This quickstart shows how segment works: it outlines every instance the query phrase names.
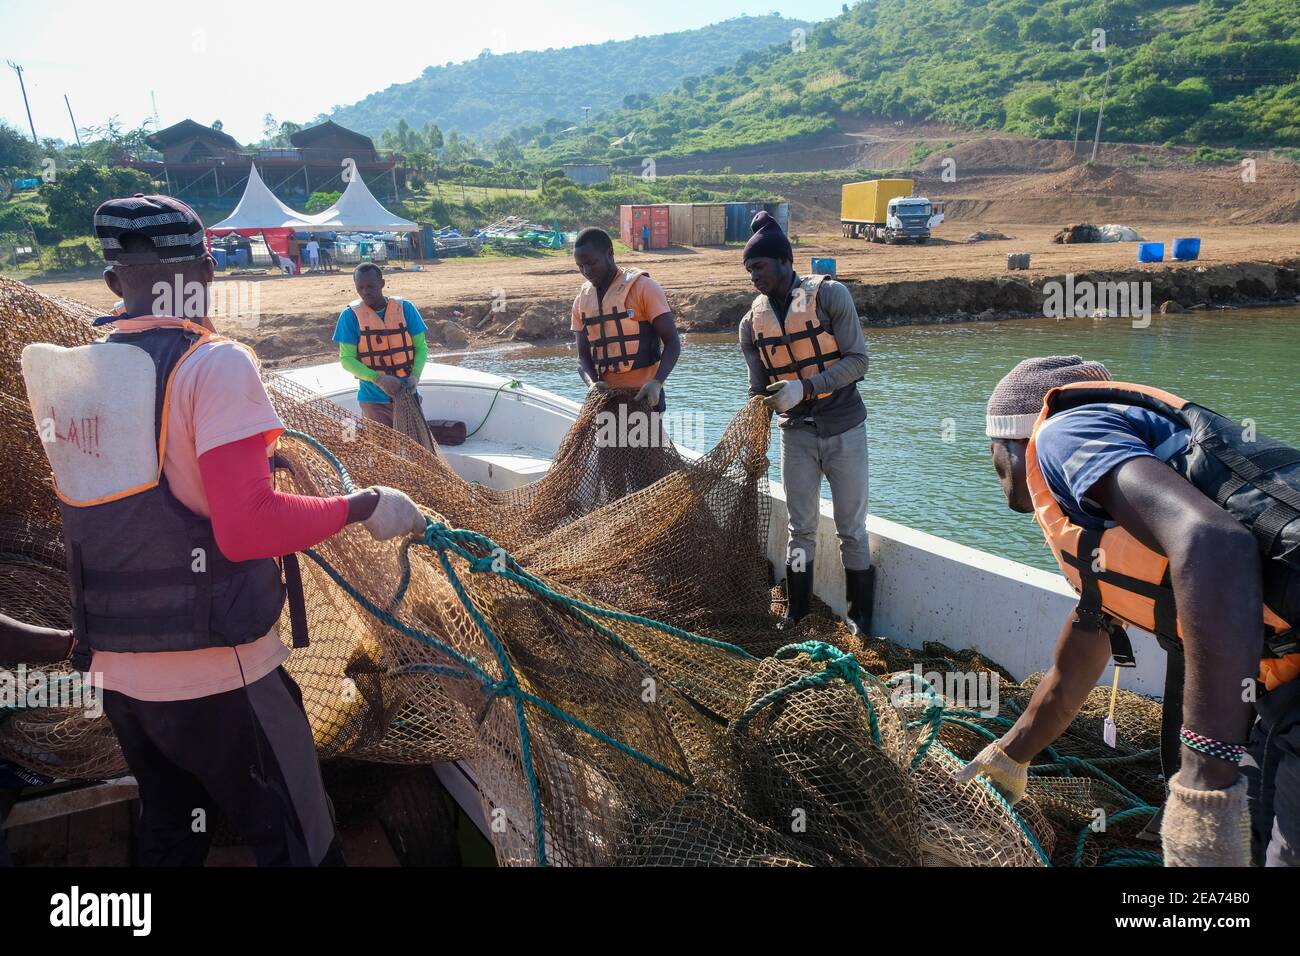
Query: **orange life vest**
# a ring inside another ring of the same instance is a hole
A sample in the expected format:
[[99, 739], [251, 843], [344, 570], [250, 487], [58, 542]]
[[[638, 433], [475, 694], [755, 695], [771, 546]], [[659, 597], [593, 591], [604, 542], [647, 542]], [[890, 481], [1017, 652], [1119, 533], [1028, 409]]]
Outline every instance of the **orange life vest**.
[[[751, 311], [753, 341], [770, 381], [784, 381], [810, 378], [824, 371], [840, 360], [838, 345], [830, 326], [819, 317], [816, 305], [818, 292], [825, 276], [819, 275], [803, 278], [794, 290], [784, 325], [780, 322], [766, 295], [761, 294], [754, 299]], [[833, 393], [819, 393], [816, 398], [825, 399]]]
[[650, 322], [655, 316], [648, 316], [644, 322], [627, 305], [627, 299], [634, 283], [647, 272], [629, 267], [623, 269], [603, 297], [599, 297], [595, 286], [589, 281], [584, 283], [579, 293], [577, 307], [588, 339], [597, 376], [602, 378], [611, 373], [621, 373], [653, 365], [660, 360], [661, 343]]
[[356, 356], [367, 367], [379, 372], [387, 372], [400, 378], [410, 375], [415, 359], [414, 344], [405, 320], [404, 302], [400, 297], [390, 296], [382, 317], [358, 298], [349, 304], [357, 318], [360, 333]]
[[[1170, 466], [1251, 529], [1261, 546], [1265, 575], [1263, 622], [1266, 635], [1266, 653], [1260, 664], [1259, 678], [1268, 691], [1300, 676], [1300, 653], [1294, 629], [1295, 607], [1282, 607], [1281, 594], [1295, 592], [1293, 583], [1274, 588], [1277, 571], [1293, 579], [1296, 572], [1275, 562], [1277, 531], [1275, 517], [1288, 506], [1269, 498], [1270, 487], [1285, 499], [1290, 497], [1282, 482], [1270, 481], [1269, 474], [1279, 468], [1293, 469], [1300, 459], [1297, 451], [1258, 436], [1249, 455], [1259, 463], [1261, 490], [1237, 472], [1251, 472], [1248, 459], [1232, 448], [1231, 433], [1241, 434], [1240, 425], [1162, 390], [1147, 386], [1108, 381], [1071, 383], [1048, 392], [1026, 450], [1026, 477], [1038, 522], [1064, 576], [1081, 596], [1080, 611], [1103, 612], [1168, 640], [1182, 641], [1167, 557], [1147, 547], [1120, 526], [1088, 530], [1074, 523], [1065, 513], [1044, 479], [1037, 459], [1036, 440], [1040, 428], [1054, 414], [1082, 405], [1112, 403], [1144, 407], [1165, 415], [1189, 430], [1189, 447], [1169, 459]], [[1253, 501], [1234, 502], [1231, 497], [1244, 488]], [[1234, 462], [1234, 467], [1222, 466], [1221, 461]]]

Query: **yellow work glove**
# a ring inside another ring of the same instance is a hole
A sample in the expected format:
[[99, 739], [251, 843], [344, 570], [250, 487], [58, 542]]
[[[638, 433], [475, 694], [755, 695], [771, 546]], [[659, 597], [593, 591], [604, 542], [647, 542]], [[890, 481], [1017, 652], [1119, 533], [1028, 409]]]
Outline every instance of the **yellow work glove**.
[[969, 783], [981, 774], [1013, 805], [1023, 798], [1027, 785], [1027, 771], [1029, 764], [1017, 762], [1006, 754], [998, 742], [993, 742], [986, 747], [954, 776], [959, 783]]
[[1200, 866], [1233, 867], [1249, 867], [1251, 841], [1246, 778], [1240, 775], [1235, 784], [1225, 789], [1213, 790], [1195, 790], [1180, 783], [1181, 772], [1171, 778], [1161, 825], [1161, 833], [1165, 866], [1174, 867]]

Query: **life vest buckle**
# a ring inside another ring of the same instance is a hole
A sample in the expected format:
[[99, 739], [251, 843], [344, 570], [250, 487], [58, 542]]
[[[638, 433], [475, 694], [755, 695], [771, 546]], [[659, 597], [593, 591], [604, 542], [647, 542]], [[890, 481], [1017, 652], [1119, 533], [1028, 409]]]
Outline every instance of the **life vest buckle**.
[[1300, 636], [1294, 627], [1269, 636], [1266, 641], [1266, 646], [1271, 655], [1280, 658], [1290, 654], [1300, 652]]

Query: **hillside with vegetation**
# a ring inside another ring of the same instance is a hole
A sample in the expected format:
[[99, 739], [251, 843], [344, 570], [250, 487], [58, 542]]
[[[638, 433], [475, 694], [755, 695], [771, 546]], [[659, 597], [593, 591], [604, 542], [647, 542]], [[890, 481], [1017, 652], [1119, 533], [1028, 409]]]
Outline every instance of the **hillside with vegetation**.
[[[650, 103], [626, 109], [598, 123], [582, 144], [586, 154], [603, 137], [605, 157], [686, 156], [728, 149], [785, 143], [832, 133], [856, 117], [928, 119], [1043, 138], [1068, 138], [1094, 121], [1110, 69], [1103, 135], [1109, 141], [1185, 144], [1300, 145], [1300, 0], [1009, 0], [863, 0], [839, 16], [810, 28], [803, 42], [750, 52], [700, 78], [692, 77]], [[556, 161], [573, 151], [572, 143], [535, 140], [532, 147]]]
[[584, 121], [584, 107], [591, 107], [591, 118], [613, 109], [636, 105], [676, 86], [686, 78], [734, 63], [741, 54], [790, 42], [792, 30], [809, 26], [806, 22], [773, 15], [758, 17], [741, 17], [693, 30], [561, 49], [500, 54], [485, 51], [474, 60], [427, 67], [417, 79], [388, 87], [350, 106], [336, 107], [328, 117], [343, 125], [375, 136], [403, 121], [417, 128], [430, 124], [478, 139], [495, 139], [522, 128], [522, 136], [547, 143], [556, 132]]

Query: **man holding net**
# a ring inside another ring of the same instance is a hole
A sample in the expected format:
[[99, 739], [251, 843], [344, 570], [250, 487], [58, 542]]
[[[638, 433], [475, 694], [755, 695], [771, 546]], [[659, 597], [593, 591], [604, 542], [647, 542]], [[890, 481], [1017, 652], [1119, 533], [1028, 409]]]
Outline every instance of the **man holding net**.
[[868, 450], [865, 407], [856, 385], [869, 369], [866, 344], [851, 293], [844, 285], [822, 276], [801, 278], [794, 272], [792, 246], [776, 220], [763, 211], [752, 220], [752, 235], [744, 250], [744, 264], [759, 294], [740, 324], [740, 345], [748, 367], [750, 396], [760, 395], [777, 416], [781, 439], [781, 470], [789, 517], [786, 576], [788, 602], [787, 621], [796, 622], [807, 613], [811, 601], [822, 478], [828, 479], [844, 570], [849, 623], [862, 635], [870, 635], [874, 592], [874, 576], [866, 524], [868, 497]]
[[1117, 667], [1135, 663], [1124, 623], [1152, 632], [1168, 654], [1160, 748], [1169, 789], [1160, 826], [1166, 865], [1219, 866], [1300, 865], [1300, 657], [1295, 631], [1300, 610], [1300, 451], [1259, 435], [1245, 434], [1240, 423], [1150, 386], [1113, 382], [1104, 366], [1071, 355], [1026, 359], [999, 382], [988, 403], [987, 427], [994, 466], [1011, 510], [1034, 514], [1058, 563], [1081, 600], [1058, 640], [1055, 661], [1015, 726], [958, 772], [961, 781], [983, 774], [1014, 803], [1026, 790], [1028, 762], [1066, 730], [1113, 656]]
[[287, 598], [297, 647], [307, 640], [295, 554], [360, 521], [376, 539], [423, 533], [425, 518], [407, 495], [380, 487], [330, 499], [295, 496], [276, 491], [269, 461], [283, 427], [260, 380], [255, 358], [244, 346], [216, 335], [206, 313], [215, 264], [204, 248], [202, 222], [190, 207], [170, 197], [138, 195], [107, 201], [95, 213], [94, 228], [107, 262], [105, 281], [124, 303], [106, 340], [74, 349], [34, 343], [22, 352], [23, 372], [38, 432], [54, 473], [72, 590], [73, 664], [102, 686], [104, 709], [140, 790], [143, 809], [138, 860], [149, 865], [202, 865], [209, 847], [210, 807], [220, 807], [262, 865], [317, 865], [342, 859], [299, 688], [282, 667], [288, 655], [278, 629]]
[[358, 401], [364, 417], [390, 427], [394, 424], [393, 399], [417, 386], [427, 361], [428, 351], [426, 326], [418, 310], [407, 300], [384, 294], [385, 282], [382, 271], [376, 264], [367, 262], [354, 269], [354, 286], [358, 296], [340, 314], [333, 337], [339, 348], [340, 365], [359, 380]]

